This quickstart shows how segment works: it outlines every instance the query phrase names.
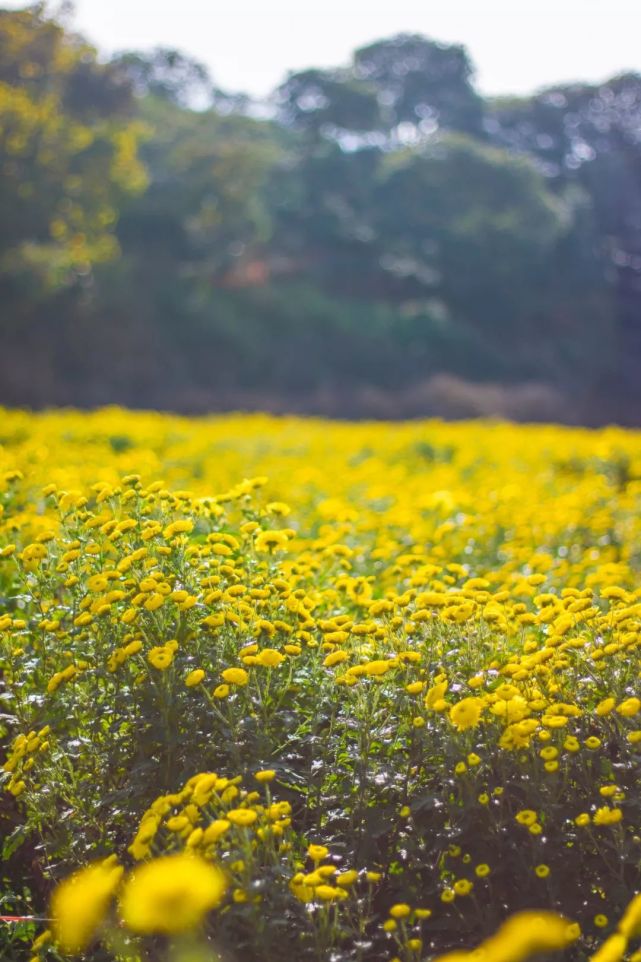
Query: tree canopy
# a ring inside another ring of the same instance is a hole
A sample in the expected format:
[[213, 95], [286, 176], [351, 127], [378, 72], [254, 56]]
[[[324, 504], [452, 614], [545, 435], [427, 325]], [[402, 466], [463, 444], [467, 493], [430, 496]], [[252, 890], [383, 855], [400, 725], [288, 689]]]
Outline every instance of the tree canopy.
[[0, 15], [0, 280], [5, 302], [0, 401], [31, 404], [112, 402], [192, 410], [245, 405], [345, 413], [429, 413], [430, 386], [437, 376], [514, 386], [535, 383], [561, 399], [557, 417], [641, 419], [641, 113], [641, 77], [630, 73], [597, 85], [561, 85], [528, 97], [483, 99], [475, 88], [472, 65], [464, 48], [405, 33], [356, 50], [348, 65], [290, 73], [273, 94], [269, 112], [241, 94], [223, 93], [203, 66], [177, 50], [126, 51], [106, 59], [38, 5]]
[[46, 17], [40, 6], [16, 13], [0, 12], [0, 156], [3, 162], [0, 183], [0, 275], [5, 283], [19, 283], [54, 288], [87, 274], [93, 265], [112, 259], [118, 251], [115, 227], [120, 207], [128, 194], [144, 189], [147, 177], [137, 155], [142, 128], [135, 118], [132, 91], [112, 65], [100, 65], [92, 48]]

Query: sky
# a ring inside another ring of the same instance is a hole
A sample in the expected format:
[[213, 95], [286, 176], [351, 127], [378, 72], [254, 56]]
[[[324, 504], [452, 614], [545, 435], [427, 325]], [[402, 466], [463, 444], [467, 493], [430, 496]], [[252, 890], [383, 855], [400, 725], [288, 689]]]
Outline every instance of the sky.
[[[71, 23], [105, 53], [126, 49], [149, 49], [158, 45], [175, 47], [206, 64], [218, 86], [231, 92], [245, 92], [259, 98], [268, 94], [292, 69], [344, 65], [356, 47], [402, 32], [422, 33], [440, 42], [465, 44], [475, 66], [477, 86], [483, 94], [523, 94], [553, 83], [577, 80], [600, 81], [625, 70], [641, 71], [641, 0], [77, 0]], [[24, 0], [0, 0], [0, 8], [24, 7]]]

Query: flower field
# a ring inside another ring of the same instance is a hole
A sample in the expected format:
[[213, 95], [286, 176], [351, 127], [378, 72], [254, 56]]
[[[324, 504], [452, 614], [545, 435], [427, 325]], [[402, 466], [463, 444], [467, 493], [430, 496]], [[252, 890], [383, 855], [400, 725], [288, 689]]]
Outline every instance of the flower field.
[[0, 914], [51, 919], [0, 923], [0, 955], [6, 960], [44, 962], [77, 956], [97, 962], [191, 962], [253, 960], [512, 962], [529, 958], [605, 962], [641, 959], [641, 488], [641, 433], [482, 423], [349, 424], [249, 415], [194, 420], [111, 409], [89, 414], [0, 412], [0, 790]]

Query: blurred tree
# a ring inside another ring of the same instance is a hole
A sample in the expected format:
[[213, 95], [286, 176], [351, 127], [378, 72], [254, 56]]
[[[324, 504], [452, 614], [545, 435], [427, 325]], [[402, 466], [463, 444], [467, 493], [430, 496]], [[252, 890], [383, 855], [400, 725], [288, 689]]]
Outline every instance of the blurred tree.
[[[466, 325], [498, 347], [513, 374], [534, 376], [544, 363], [547, 375], [568, 373], [567, 341], [576, 345], [574, 376], [608, 360], [599, 344], [608, 330], [610, 316], [603, 272], [590, 244], [579, 243], [593, 227], [584, 213], [587, 198], [575, 192], [555, 196], [531, 162], [462, 135], [449, 134], [431, 142], [428, 146], [388, 156], [373, 203], [379, 236], [386, 240], [381, 266], [397, 279], [396, 298], [438, 298], [451, 322]], [[548, 293], [553, 288], [564, 307], [563, 318], [556, 315]], [[582, 266], [582, 288], [575, 284]]]
[[335, 139], [345, 147], [396, 145], [405, 142], [416, 142], [430, 136], [438, 129], [450, 129], [483, 136], [483, 101], [471, 86], [472, 68], [463, 47], [439, 44], [420, 36], [402, 34], [393, 38], [375, 43], [356, 51], [348, 68], [328, 70], [313, 69], [291, 74], [275, 93], [281, 121], [304, 132], [314, 140], [321, 136]]
[[148, 191], [124, 205], [118, 233], [126, 253], [146, 260], [151, 267], [155, 262], [170, 263], [173, 273], [209, 281], [220, 280], [227, 271], [251, 258], [271, 237], [271, 219], [266, 198], [267, 185], [274, 168], [283, 158], [282, 138], [274, 125], [237, 115], [223, 116], [212, 110], [201, 112], [184, 109], [156, 98], [145, 98], [140, 105], [140, 115], [153, 134], [143, 146], [141, 155], [149, 172]]
[[382, 116], [375, 89], [353, 77], [350, 71], [310, 69], [291, 74], [275, 93], [280, 121], [307, 134], [315, 141], [320, 136], [331, 136], [339, 138], [348, 132], [357, 133], [377, 131], [382, 124]]
[[552, 188], [562, 192], [568, 183], [580, 185], [591, 199], [597, 231], [594, 240], [607, 259], [616, 308], [619, 363], [615, 380], [609, 388], [641, 399], [641, 379], [638, 374], [641, 363], [641, 75], [629, 73], [614, 78], [600, 85], [575, 84], [550, 88], [531, 98], [501, 99], [492, 105], [488, 126], [493, 139], [513, 151], [524, 152], [535, 158], [548, 177]]
[[93, 49], [46, 16], [42, 4], [17, 12], [0, 11], [0, 241], [0, 276], [4, 293], [12, 302], [33, 300], [37, 293], [59, 288], [87, 275], [94, 264], [113, 258], [118, 250], [114, 232], [119, 203], [126, 195], [145, 187], [145, 174], [136, 154], [142, 130], [130, 117], [132, 106], [130, 90], [114, 68], [98, 64]]
[[472, 66], [465, 50], [462, 46], [440, 44], [419, 35], [402, 34], [387, 40], [380, 41], [357, 50], [354, 55], [352, 70], [356, 77], [374, 88], [388, 131], [408, 124], [417, 131], [416, 136], [431, 134], [438, 129], [448, 129], [482, 136], [483, 101], [472, 85]]
[[[348, 152], [329, 140], [318, 144], [300, 165], [297, 187], [277, 209], [276, 244], [298, 258], [301, 272], [328, 294], [393, 305], [412, 316], [412, 347], [429, 359], [430, 345], [449, 343], [454, 353], [439, 354], [443, 364], [477, 377], [511, 378], [544, 376], [588, 381], [609, 365], [612, 310], [590, 200], [586, 193], [572, 184], [557, 194], [531, 160], [463, 135], [449, 133], [434, 138], [419, 147], [384, 152], [370, 147]], [[493, 360], [477, 346], [484, 339]], [[465, 343], [470, 357], [460, 356]], [[441, 318], [439, 330], [434, 325], [435, 316]]]
[[558, 199], [547, 190], [544, 179], [529, 162], [461, 136], [447, 134], [422, 149], [399, 152], [388, 157], [373, 206], [387, 242], [387, 253], [393, 269], [438, 292], [455, 311], [481, 311], [488, 322], [498, 328], [514, 325], [515, 303], [523, 298], [522, 284], [535, 289], [537, 268], [546, 259], [562, 231], [567, 213]]
[[286, 168], [277, 172], [276, 188], [272, 192], [275, 227], [274, 242], [298, 270], [324, 288], [352, 296], [364, 296], [370, 299], [375, 295], [378, 268], [372, 204], [377, 173], [383, 157], [381, 151], [371, 148], [347, 153], [332, 141], [323, 141], [313, 151], [302, 156], [294, 149], [288, 153], [296, 158], [293, 172]]
[[[336, 400], [332, 412], [359, 389], [402, 391], [443, 370], [471, 380], [542, 380], [575, 397], [632, 396], [641, 357], [641, 178], [639, 162], [641, 79], [631, 74], [596, 87], [574, 84], [520, 100], [484, 102], [473, 88], [471, 66], [464, 49], [405, 34], [358, 49], [347, 68], [292, 73], [276, 93], [277, 119], [261, 119], [247, 99], [218, 92], [204, 67], [174, 49], [121, 53], [107, 63], [39, 6], [0, 15], [0, 290], [5, 308], [0, 374], [2, 399], [17, 403], [124, 403], [194, 409], [237, 404], [240, 396], [268, 406], [305, 407], [315, 391]], [[617, 297], [618, 327], [613, 331], [612, 295]]]
[[157, 47], [149, 53], [141, 51], [123, 51], [112, 58], [111, 63], [112, 68], [121, 73], [131, 85], [134, 92], [138, 97], [153, 96], [178, 106], [188, 108], [205, 108], [211, 106], [217, 93], [206, 66], [172, 48]]

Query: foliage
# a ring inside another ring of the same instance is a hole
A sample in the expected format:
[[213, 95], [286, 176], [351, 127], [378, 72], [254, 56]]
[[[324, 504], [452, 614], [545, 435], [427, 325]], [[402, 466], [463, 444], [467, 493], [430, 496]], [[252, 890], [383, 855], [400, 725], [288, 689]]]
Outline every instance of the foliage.
[[440, 127], [476, 134], [481, 133], [482, 101], [471, 85], [472, 68], [463, 47], [439, 44], [419, 35], [401, 35], [356, 50], [351, 65], [345, 69], [325, 70], [314, 69], [291, 74], [275, 93], [285, 121], [315, 137], [343, 138], [347, 135], [379, 134], [372, 142], [380, 144], [382, 137], [392, 143], [410, 135], [420, 139]]
[[0, 204], [3, 212], [0, 234], [0, 274], [4, 290], [12, 291], [21, 281], [31, 289], [18, 302], [33, 296], [33, 281], [50, 290], [87, 274], [93, 265], [115, 257], [118, 248], [113, 230], [124, 195], [144, 187], [144, 173], [135, 155], [142, 128], [126, 115], [132, 111], [129, 89], [121, 84], [114, 68], [99, 65], [91, 48], [45, 16], [39, 7], [13, 13], [0, 11]]
[[154, 98], [144, 106], [143, 120], [157, 133], [141, 150], [141, 158], [150, 172], [148, 191], [128, 205], [121, 220], [119, 236], [133, 262], [141, 261], [148, 270], [152, 249], [154, 266], [162, 262], [175, 273], [188, 275], [192, 281], [220, 279], [250, 250], [269, 241], [271, 234], [271, 218], [266, 196], [267, 185], [273, 169], [281, 158], [282, 150], [273, 132], [266, 124], [236, 115], [225, 117], [213, 112], [198, 113], [174, 108]]
[[[430, 422], [357, 425], [256, 416], [195, 420], [111, 410], [91, 414], [2, 412], [0, 548], [3, 783], [6, 869], [15, 906], [31, 894], [34, 915], [43, 914], [48, 890], [74, 871], [82, 873], [56, 890], [54, 936], [60, 947], [82, 951], [102, 924], [103, 947], [88, 948], [87, 959], [163, 957], [165, 943], [196, 924], [209, 957], [375, 960], [393, 957], [412, 962], [479, 944], [493, 962], [565, 946], [567, 960], [583, 960], [609, 936], [607, 957], [618, 962], [638, 930], [635, 896], [639, 874], [639, 701], [641, 440], [636, 433]], [[45, 934], [32, 951], [39, 960], [58, 958]], [[546, 924], [521, 915], [492, 937], [509, 915], [554, 912]], [[110, 901], [117, 892], [126, 931], [111, 922]], [[170, 858], [200, 858], [192, 874]]]
[[509, 391], [534, 382], [541, 397], [557, 399], [533, 409], [534, 416], [589, 422], [636, 421], [641, 417], [639, 311], [641, 256], [640, 126], [641, 80], [631, 73], [597, 85], [562, 85], [522, 99], [483, 100], [474, 87], [472, 66], [464, 49], [410, 34], [387, 38], [356, 51], [346, 66], [291, 73], [265, 105], [219, 90], [203, 66], [176, 50], [126, 51], [103, 63], [88, 44], [38, 6], [0, 14], [0, 286], [4, 301], [0, 382], [3, 402], [16, 405], [123, 403], [193, 411], [238, 407], [326, 411], [332, 403], [341, 415], [428, 413], [435, 374]]
[[159, 47], [149, 54], [135, 51], [124, 52], [117, 55], [111, 61], [112, 66], [122, 73], [137, 96], [158, 98], [184, 108], [210, 106], [214, 92], [212, 83], [206, 67], [174, 49]]
[[536, 159], [555, 188], [562, 189], [568, 183], [579, 184], [590, 198], [594, 220], [609, 267], [610, 283], [615, 299], [619, 358], [615, 390], [635, 394], [638, 385], [639, 332], [638, 319], [639, 272], [641, 268], [641, 196], [639, 192], [641, 79], [638, 74], [623, 74], [600, 85], [577, 84], [554, 87], [526, 100], [497, 102], [493, 111], [493, 127], [496, 139], [513, 150], [526, 152]]

